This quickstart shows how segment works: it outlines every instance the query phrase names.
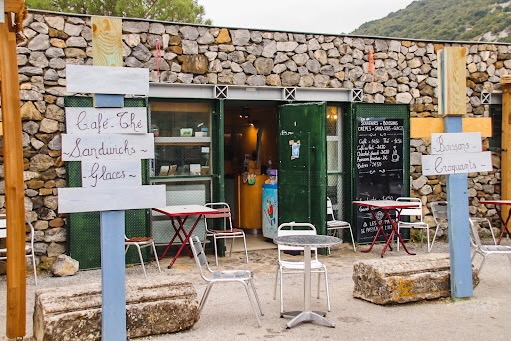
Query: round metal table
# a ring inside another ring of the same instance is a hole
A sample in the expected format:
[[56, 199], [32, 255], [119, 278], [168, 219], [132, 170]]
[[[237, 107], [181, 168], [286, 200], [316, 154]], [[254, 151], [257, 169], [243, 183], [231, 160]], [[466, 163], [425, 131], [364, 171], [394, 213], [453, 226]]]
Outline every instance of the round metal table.
[[324, 326], [335, 327], [335, 324], [324, 317], [327, 313], [319, 313], [311, 310], [311, 247], [330, 247], [337, 244], [339, 244], [343, 241], [337, 237], [321, 235], [290, 235], [286, 236], [280, 236], [273, 239], [275, 244], [299, 247], [304, 247], [304, 307], [303, 311], [299, 312], [292, 320], [287, 323], [287, 329], [291, 328], [303, 322], [315, 322]]

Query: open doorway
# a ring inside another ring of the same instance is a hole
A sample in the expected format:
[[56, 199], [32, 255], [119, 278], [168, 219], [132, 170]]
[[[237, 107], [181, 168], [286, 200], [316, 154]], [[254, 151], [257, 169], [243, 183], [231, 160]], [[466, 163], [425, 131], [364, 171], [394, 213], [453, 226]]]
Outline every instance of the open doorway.
[[224, 140], [225, 200], [231, 207], [233, 214], [233, 223], [234, 227], [243, 229], [247, 236], [258, 236], [247, 238], [249, 249], [254, 247], [253, 243], [263, 240], [262, 233], [262, 185], [269, 180], [267, 169], [276, 169], [278, 164], [277, 153], [278, 105], [274, 102], [231, 102], [225, 104], [224, 113]]

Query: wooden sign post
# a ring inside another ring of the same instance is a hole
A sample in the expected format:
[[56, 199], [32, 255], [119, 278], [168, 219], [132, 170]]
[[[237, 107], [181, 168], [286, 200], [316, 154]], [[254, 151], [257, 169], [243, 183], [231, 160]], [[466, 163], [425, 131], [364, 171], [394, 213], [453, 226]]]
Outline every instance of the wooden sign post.
[[[81, 66], [67, 65], [67, 91], [98, 94], [94, 97], [95, 108], [66, 108], [66, 126], [68, 134], [62, 134], [62, 160], [67, 161], [81, 161], [82, 188], [61, 188], [58, 193], [59, 213], [100, 211], [100, 230], [102, 285], [102, 340], [126, 341], [125, 254], [124, 250], [125, 224], [125, 209], [149, 208], [165, 206], [165, 185], [153, 186], [142, 186], [141, 166], [140, 159], [154, 159], [154, 135], [147, 133], [147, 109], [124, 108], [124, 94], [148, 95], [148, 69], [113, 67], [112, 63], [122, 63], [122, 55], [117, 55], [122, 49], [115, 48], [121, 45], [121, 29], [122, 23], [120, 19], [93, 17], [93, 47], [95, 59], [98, 51], [94, 46], [101, 45], [101, 51], [111, 51], [113, 55], [106, 55], [96, 59], [102, 62], [111, 64], [107, 66]], [[101, 35], [102, 29], [108, 29], [109, 34]]]
[[[450, 273], [451, 299], [466, 298], [473, 296], [473, 285], [470, 247], [469, 224], [467, 172], [447, 175], [448, 226], [448, 232], [450, 256]], [[440, 115], [444, 116], [444, 126], [447, 133], [457, 133], [463, 131], [462, 116], [466, 114], [466, 49], [461, 47], [447, 47], [438, 52], [439, 73], [439, 97], [438, 110]]]
[[23, 29], [14, 24], [12, 15], [20, 16], [24, 8], [24, 2], [20, 0], [0, 0], [0, 80], [3, 123], [3, 137], [6, 209], [8, 225], [6, 242], [7, 252], [7, 302], [6, 337], [11, 338], [24, 337], [26, 333], [26, 278], [25, 245], [26, 232], [24, 198], [22, 132], [16, 46], [16, 32]]

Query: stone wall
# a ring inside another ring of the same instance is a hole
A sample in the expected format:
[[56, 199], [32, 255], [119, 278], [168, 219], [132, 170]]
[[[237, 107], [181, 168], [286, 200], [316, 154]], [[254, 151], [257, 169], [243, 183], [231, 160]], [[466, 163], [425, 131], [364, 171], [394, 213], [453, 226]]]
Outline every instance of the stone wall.
[[[489, 116], [489, 106], [480, 104], [481, 91], [492, 92], [500, 88], [500, 75], [511, 74], [511, 46], [507, 45], [476, 43], [464, 44], [312, 34], [293, 33], [183, 25], [151, 21], [123, 20], [123, 46], [125, 66], [149, 68], [151, 82], [198, 84], [209, 84], [364, 89], [364, 103], [409, 103], [412, 117], [436, 116], [437, 107], [436, 93], [438, 85], [436, 51], [445, 46], [464, 46], [468, 49], [467, 66], [468, 85], [467, 110], [469, 116]], [[22, 105], [25, 191], [26, 195], [25, 205], [28, 218], [33, 222], [36, 232], [36, 253], [39, 258], [41, 268], [48, 268], [60, 254], [65, 252], [66, 229], [65, 220], [57, 214], [57, 188], [66, 186], [65, 168], [60, 158], [61, 148], [60, 134], [65, 130], [64, 120], [65, 72], [66, 64], [92, 64], [92, 34], [90, 17], [31, 11], [25, 22], [24, 34], [27, 40], [18, 46], [18, 62]], [[424, 203], [445, 198], [445, 179], [441, 177], [426, 177], [421, 175], [420, 154], [428, 152], [429, 141], [411, 140], [412, 195], [421, 197]], [[499, 198], [499, 157], [494, 158], [495, 172], [471, 174], [469, 180], [470, 212], [489, 216], [495, 212], [478, 205], [476, 197]], [[0, 209], [4, 207], [4, 181], [0, 186]], [[370, 67], [368, 55], [370, 50], [374, 51], [374, 73]]]

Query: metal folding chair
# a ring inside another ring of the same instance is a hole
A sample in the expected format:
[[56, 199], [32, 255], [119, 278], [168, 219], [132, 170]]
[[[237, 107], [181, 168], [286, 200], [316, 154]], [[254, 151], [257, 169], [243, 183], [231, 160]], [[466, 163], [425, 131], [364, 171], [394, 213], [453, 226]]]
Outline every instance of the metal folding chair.
[[[198, 236], [192, 236], [190, 246], [202, 278], [208, 283], [200, 302], [200, 312], [203, 308], [213, 285], [217, 283], [237, 282], [242, 284], [244, 286], [259, 326], [262, 326], [259, 315], [263, 316], [260, 303], [254, 283], [253, 272], [248, 270], [220, 270], [214, 271], [210, 269], [200, 240]], [[258, 310], [257, 311], [250, 292], [251, 288], [256, 301]], [[233, 323], [231, 319], [229, 323]]]

